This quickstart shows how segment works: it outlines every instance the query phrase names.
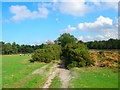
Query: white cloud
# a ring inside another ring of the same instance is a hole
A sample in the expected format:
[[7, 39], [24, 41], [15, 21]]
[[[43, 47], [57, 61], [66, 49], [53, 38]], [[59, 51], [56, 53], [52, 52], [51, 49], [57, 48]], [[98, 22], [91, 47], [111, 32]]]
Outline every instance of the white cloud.
[[39, 7], [38, 10], [39, 11], [35, 11], [31, 12], [25, 5], [19, 6], [21, 5], [14, 5], [16, 6], [11, 6], [10, 8], [10, 12], [14, 14], [15, 14], [11, 19], [15, 21], [22, 20], [23, 20], [27, 18], [35, 19], [36, 18], [46, 18], [49, 12], [47, 8], [43, 7]]
[[[63, 2], [59, 3], [58, 4], [57, 0], [54, 0], [54, 2], [52, 3], [38, 3], [38, 10], [36, 11], [31, 11], [24, 5], [14, 5], [16, 6], [12, 5], [10, 8], [10, 12], [14, 14], [15, 14], [11, 19], [15, 21], [27, 19], [26, 18], [36, 19], [34, 18], [45, 18], [47, 17], [49, 12], [50, 12], [47, 8], [47, 7], [52, 8], [53, 11], [59, 9], [61, 13], [68, 14], [75, 16], [84, 16], [86, 14], [91, 12], [95, 10], [105, 10], [111, 8], [116, 8], [114, 9], [118, 10], [118, 3], [116, 2], [105, 2], [102, 0], [96, 0], [92, 1], [90, 0], [89, 3], [87, 0], [73, 0], [69, 1], [69, 2], [65, 0], [60, 0]], [[91, 4], [90, 6], [89, 4], [90, 1], [93, 2], [92, 6]], [[85, 3], [87, 2], [88, 4]]]
[[71, 27], [69, 24], [66, 29], [63, 30], [66, 32], [75, 31], [76, 29], [76, 27]]
[[94, 11], [95, 13], [98, 9], [98, 11], [102, 10], [106, 10], [112, 8], [114, 8], [117, 12], [118, 8], [118, 2], [111, 1], [97, 0], [71, 0], [69, 1], [65, 0], [61, 0], [61, 3], [57, 2], [54, 2], [53, 7], [54, 5], [54, 10], [59, 9], [61, 13], [67, 14], [75, 16], [83, 16], [88, 13], [90, 13]]
[[[71, 2], [63, 2], [59, 4], [58, 3], [58, 7], [62, 13], [71, 14], [69, 15], [78, 16], [85, 16], [83, 15], [90, 12], [94, 9], [93, 8], [92, 6], [89, 6], [85, 4], [85, 0], [81, 0], [84, 2], [79, 2], [79, 0], [74, 1], [76, 0], [71, 0]], [[63, 1], [64, 1], [65, 0], [63, 0]]]
[[[88, 41], [101, 40], [105, 39], [105, 37], [101, 35], [98, 35], [94, 36], [85, 36], [84, 39], [81, 35], [80, 37], [82, 38], [82, 41], [86, 41], [84, 42]], [[79, 37], [78, 36], [78, 38], [79, 38]]]
[[107, 17], [108, 18], [106, 18], [102, 16], [101, 16], [98, 18], [97, 19], [95, 22], [91, 23], [86, 23], [88, 22], [82, 23], [81, 22], [78, 26], [79, 30], [82, 30], [92, 32], [96, 32], [94, 31], [100, 32], [104, 31], [106, 29], [111, 29], [111, 28], [113, 24], [113, 20]]
[[96, 18], [98, 19], [92, 23], [86, 23], [88, 22], [78, 24], [78, 29], [83, 31], [88, 32], [94, 33], [95, 32], [104, 34], [104, 37], [107, 38], [117, 38], [118, 34], [118, 25], [113, 23], [113, 20], [107, 17], [106, 18], [102, 16], [98, 17], [100, 18]]
[[[100, 35], [90, 36], [85, 36], [84, 38], [81, 36], [79, 36], [83, 38], [81, 39], [77, 39], [79, 40], [86, 41], [84, 42], [97, 40], [99, 41], [100, 40], [107, 40], [111, 38], [118, 38], [118, 36], [113, 34], [108, 33], [104, 35]], [[78, 36], [78, 38], [79, 38], [79, 37]]]
[[[87, 33], [87, 32], [94, 33], [99, 33], [99, 35], [91, 36], [87, 36], [81, 39], [83, 39], [83, 41], [87, 41], [100, 40], [107, 40], [111, 38], [115, 38], [114, 39], [118, 38], [118, 23], [113, 23], [113, 20], [107, 17], [105, 17], [101, 16], [97, 18], [96, 21], [95, 21], [92, 23], [89, 22], [88, 24], [87, 22], [78, 24], [78, 28], [79, 30]], [[83, 36], [79, 36], [81, 37]], [[119, 18], [118, 19], [119, 21]]]

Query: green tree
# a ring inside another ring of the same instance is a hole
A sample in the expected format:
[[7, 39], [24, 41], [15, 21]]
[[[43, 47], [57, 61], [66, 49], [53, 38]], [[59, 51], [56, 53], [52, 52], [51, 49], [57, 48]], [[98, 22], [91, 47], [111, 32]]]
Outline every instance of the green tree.
[[66, 44], [71, 43], [76, 43], [77, 42], [77, 38], [76, 38], [72, 35], [69, 34], [69, 33], [65, 33], [61, 35], [60, 36], [57, 40], [58, 41], [54, 41], [57, 42], [59, 45], [60, 43], [63, 48]]
[[12, 50], [13, 48], [12, 52], [13, 54], [17, 54], [18, 52], [18, 48], [15, 42], [13, 42], [12, 45]]
[[5, 46], [5, 54], [12, 54], [13, 51], [11, 43], [6, 43]]

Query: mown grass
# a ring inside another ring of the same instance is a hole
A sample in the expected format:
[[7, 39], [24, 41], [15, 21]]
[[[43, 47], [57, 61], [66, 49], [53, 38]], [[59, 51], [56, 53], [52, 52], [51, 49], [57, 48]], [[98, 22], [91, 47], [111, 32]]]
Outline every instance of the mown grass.
[[71, 73], [73, 77], [70, 82], [69, 88], [118, 88], [118, 70], [106, 68], [95, 68], [97, 69], [89, 68], [79, 68], [75, 69], [71, 69]]
[[62, 82], [61, 82], [59, 77], [59, 73], [55, 75], [57, 76], [54, 77], [54, 79], [52, 79], [52, 82], [49, 88], [60, 88], [62, 84]]
[[[6, 56], [2, 56], [2, 87], [5, 88], [13, 88], [25, 86], [25, 84], [26, 84], [29, 84], [27, 83], [23, 83], [23, 86], [21, 83], [26, 76], [27, 78], [27, 74], [28, 75], [33, 71], [47, 64], [35, 63], [30, 63], [28, 60], [32, 57], [30, 56], [29, 56], [25, 55], [27, 56], [12, 55], [4, 55]], [[37, 79], [36, 77], [32, 76], [33, 78]], [[35, 83], [33, 79], [32, 85], [34, 83]], [[40, 77], [38, 78], [42, 78], [44, 77]], [[27, 85], [26, 86], [27, 87], [30, 86], [30, 85], [27, 86]], [[40, 81], [39, 83], [41, 83]], [[34, 85], [33, 86], [34, 88]]]

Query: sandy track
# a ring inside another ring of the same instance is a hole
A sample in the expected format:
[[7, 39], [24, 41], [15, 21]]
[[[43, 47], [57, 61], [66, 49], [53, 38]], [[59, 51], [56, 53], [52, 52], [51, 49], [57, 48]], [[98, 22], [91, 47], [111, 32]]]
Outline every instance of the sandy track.
[[60, 71], [60, 75], [59, 76], [62, 82], [62, 84], [61, 88], [68, 88], [69, 82], [69, 81], [71, 78], [70, 71], [69, 70], [61, 69]]
[[51, 84], [52, 80], [56, 75], [58, 72], [58, 70], [56, 68], [55, 71], [52, 70], [58, 66], [56, 63], [50, 70], [49, 75], [52, 75], [48, 77], [48, 79], [44, 85], [43, 88], [49, 88], [49, 87]]
[[[52, 75], [48, 77], [48, 79], [44, 85], [43, 88], [49, 88], [50, 84], [51, 86], [52, 80], [53, 78], [54, 80], [54, 78], [59, 71], [60, 74], [59, 75], [60, 81], [61, 79], [62, 84], [61, 88], [68, 88], [69, 82], [69, 81], [71, 78], [70, 71], [65, 69], [64, 67], [64, 63], [62, 60], [62, 64], [55, 64], [54, 67], [53, 66], [50, 70], [50, 73], [48, 73]], [[52, 71], [53, 68], [56, 68], [53, 72]]]

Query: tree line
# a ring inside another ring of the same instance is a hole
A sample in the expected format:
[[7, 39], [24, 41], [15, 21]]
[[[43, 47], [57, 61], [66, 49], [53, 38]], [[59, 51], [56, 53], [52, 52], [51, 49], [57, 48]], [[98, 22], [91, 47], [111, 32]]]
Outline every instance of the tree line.
[[[110, 39], [106, 41], [104, 40], [100, 41], [96, 41], [95, 39], [95, 41], [85, 42], [85, 43], [89, 49], [120, 49], [120, 39]], [[84, 42], [83, 41], [83, 43], [84, 43]]]
[[1, 52], [2, 50], [2, 54], [13, 54], [26, 53], [33, 53], [35, 50], [43, 48], [43, 45], [45, 44], [38, 45], [32, 46], [34, 45], [23, 45], [25, 44], [21, 45], [17, 44], [14, 42], [12, 44], [10, 43], [0, 42], [0, 49], [2, 49]]
[[[85, 44], [88, 48], [89, 49], [120, 49], [120, 44], [119, 46], [120, 40], [120, 39], [111, 39], [104, 41], [106, 40], [100, 41], [94, 41], [84, 42], [80, 40], [78, 41], [77, 39], [73, 38], [75, 36], [71, 35], [71, 39], [67, 38], [67, 37], [70, 35], [65, 33], [64, 38], [65, 39], [59, 38], [57, 38], [59, 39], [54, 41], [54, 42], [55, 43], [62, 46], [63, 48], [66, 44], [67, 43], [68, 43], [72, 41], [77, 41], [74, 43], [81, 43]], [[2, 54], [11, 54], [26, 53], [32, 53], [36, 50], [39, 49], [43, 49], [43, 46], [46, 45], [46, 44], [36, 45], [35, 46], [31, 45], [22, 45], [16, 44], [14, 41], [11, 45], [11, 43], [6, 43], [2, 41], [1, 43], [0, 41], [0, 49], [3, 49], [1, 50], [0, 51], [2, 51]], [[49, 41], [47, 44], [53, 44], [53, 43], [49, 43]]]

